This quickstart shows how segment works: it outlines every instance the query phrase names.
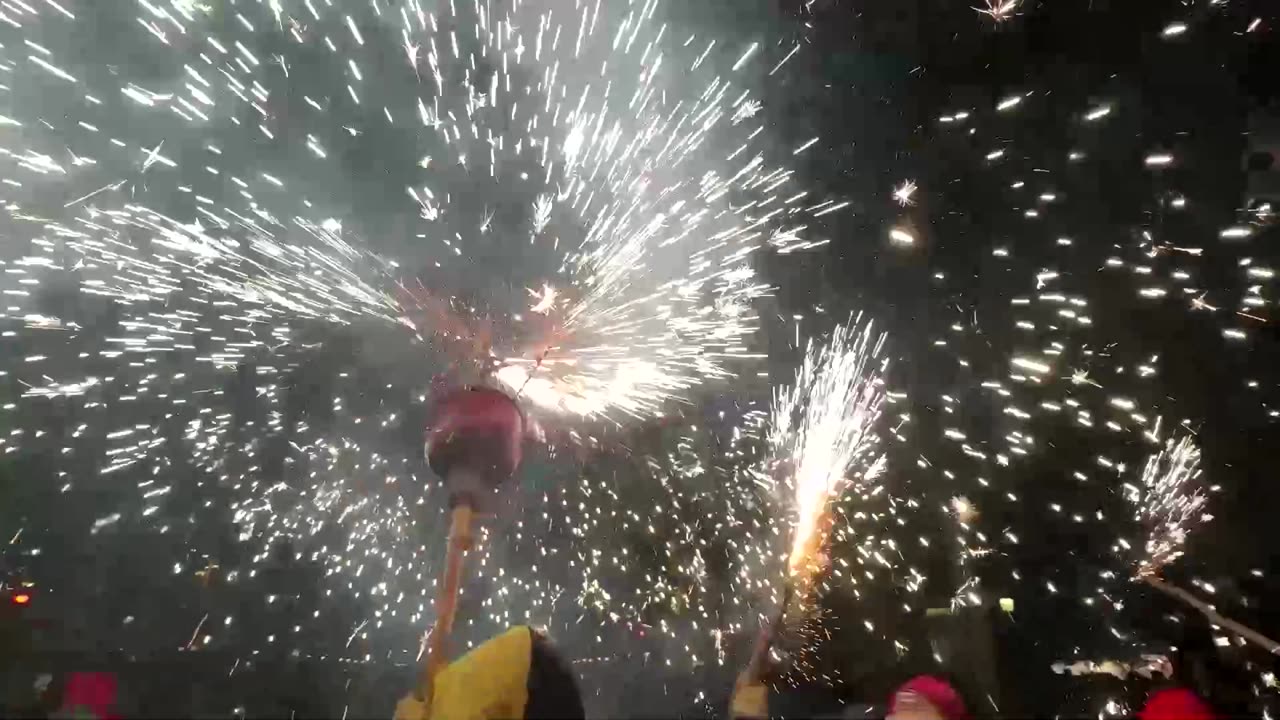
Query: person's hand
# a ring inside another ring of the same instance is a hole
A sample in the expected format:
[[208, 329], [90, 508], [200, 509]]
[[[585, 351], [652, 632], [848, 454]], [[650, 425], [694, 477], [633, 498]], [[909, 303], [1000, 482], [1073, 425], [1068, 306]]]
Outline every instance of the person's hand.
[[730, 717], [735, 720], [762, 719], [768, 717], [767, 688], [752, 669], [748, 668], [738, 675], [731, 698]]

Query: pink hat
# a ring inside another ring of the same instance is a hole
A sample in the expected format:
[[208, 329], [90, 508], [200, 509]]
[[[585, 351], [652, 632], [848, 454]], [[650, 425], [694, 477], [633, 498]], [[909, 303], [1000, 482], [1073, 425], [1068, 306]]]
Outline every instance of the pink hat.
[[113, 711], [117, 698], [117, 682], [114, 674], [102, 672], [73, 672], [68, 675], [61, 710], [79, 717], [79, 711], [87, 711], [91, 717], [103, 720], [113, 720], [118, 717]]
[[905, 693], [916, 693], [940, 712], [946, 720], [966, 720], [968, 716], [964, 704], [956, 690], [948, 683], [936, 677], [923, 675], [912, 678], [898, 688], [889, 699], [888, 714], [894, 713], [899, 696]]
[[1215, 716], [1210, 707], [1191, 691], [1181, 688], [1170, 688], [1153, 693], [1137, 716], [1141, 720], [1214, 720]]

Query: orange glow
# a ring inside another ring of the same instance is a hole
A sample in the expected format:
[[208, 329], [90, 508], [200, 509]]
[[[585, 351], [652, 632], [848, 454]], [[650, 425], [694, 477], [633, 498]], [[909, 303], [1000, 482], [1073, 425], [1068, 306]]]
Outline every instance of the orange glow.
[[13, 596], [13, 603], [20, 605], [24, 605], [29, 604], [31, 598], [30, 594], [22, 593]]

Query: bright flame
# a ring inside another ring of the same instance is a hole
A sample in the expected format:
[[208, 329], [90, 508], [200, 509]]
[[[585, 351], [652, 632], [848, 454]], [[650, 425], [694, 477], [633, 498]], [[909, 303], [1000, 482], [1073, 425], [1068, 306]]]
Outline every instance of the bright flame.
[[550, 312], [556, 301], [558, 293], [554, 287], [548, 284], [544, 284], [540, 297], [536, 291], [530, 291], [537, 301], [530, 309], [531, 312], [542, 314], [546, 314]]
[[828, 344], [820, 346], [811, 341], [793, 387], [776, 393], [773, 404], [773, 422], [769, 438], [775, 462], [791, 470], [796, 523], [788, 564], [789, 572], [794, 578], [815, 565], [824, 539], [828, 501], [842, 493], [854, 480], [869, 481], [878, 476], [884, 467], [884, 456], [873, 457], [879, 439], [872, 429], [879, 417], [885, 397], [881, 376], [885, 363], [874, 364], [887, 336], [873, 332], [873, 322], [861, 323], [861, 315], [851, 323], [837, 327]]
[[893, 193], [893, 197], [902, 207], [911, 206], [915, 202], [913, 196], [918, 188], [915, 182], [911, 180], [906, 180], [900, 186], [896, 187]]
[[1019, 0], [986, 0], [986, 6], [983, 8], [972, 8], [981, 14], [991, 17], [995, 22], [1001, 22], [1009, 18], [1018, 7]]

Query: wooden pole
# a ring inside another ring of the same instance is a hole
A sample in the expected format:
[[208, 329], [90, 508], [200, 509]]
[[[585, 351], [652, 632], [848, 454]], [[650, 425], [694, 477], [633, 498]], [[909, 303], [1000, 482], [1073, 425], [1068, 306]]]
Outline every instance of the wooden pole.
[[782, 625], [786, 614], [787, 608], [793, 597], [793, 585], [788, 582], [784, 590], [784, 594], [776, 614], [772, 619], [761, 624], [759, 629], [754, 648], [746, 669], [748, 676], [755, 680], [761, 679], [767, 667], [768, 652], [771, 647], [776, 633]]
[[1142, 581], [1165, 594], [1182, 601], [1201, 612], [1211, 623], [1225, 628], [1243, 638], [1264, 648], [1270, 653], [1280, 655], [1280, 643], [1270, 639], [1254, 630], [1221, 615], [1206, 603], [1181, 588], [1170, 584], [1154, 576], [1144, 576]]
[[772, 635], [768, 626], [762, 624], [758, 632], [751, 656], [746, 666], [736, 679], [730, 700], [729, 717], [733, 720], [763, 720], [768, 717], [768, 690], [763, 681], [767, 669], [768, 651], [771, 645]]
[[730, 703], [729, 716], [735, 720], [754, 720], [768, 717], [767, 703], [768, 691], [763, 683], [769, 668], [768, 653], [778, 630], [781, 626], [792, 595], [792, 587], [789, 582], [777, 613], [771, 621], [762, 622], [757, 634], [753, 649], [747, 664], [736, 680]]
[[470, 504], [462, 502], [452, 509], [445, 568], [435, 602], [436, 617], [415, 696], [419, 700], [429, 703], [438, 673], [447, 664], [448, 644], [456, 613], [465, 553], [471, 548], [473, 539], [472, 526], [474, 511]]
[[761, 681], [767, 666], [768, 652], [772, 644], [773, 628], [770, 624], [762, 623], [758, 631], [754, 646], [743, 674], [745, 679], [753, 683]]

